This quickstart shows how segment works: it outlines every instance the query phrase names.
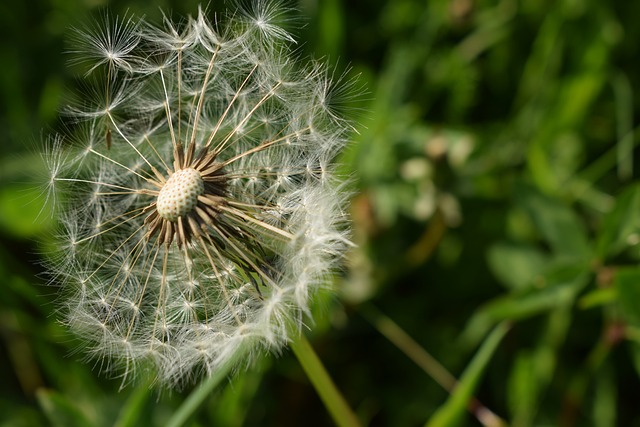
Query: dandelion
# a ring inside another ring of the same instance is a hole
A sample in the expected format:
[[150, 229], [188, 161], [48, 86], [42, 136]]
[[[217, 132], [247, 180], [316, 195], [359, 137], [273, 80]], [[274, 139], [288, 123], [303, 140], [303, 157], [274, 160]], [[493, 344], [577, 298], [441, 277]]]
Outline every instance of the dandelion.
[[55, 282], [63, 284], [65, 323], [85, 341], [88, 354], [100, 361], [105, 370], [116, 372], [128, 381], [141, 371], [153, 371], [159, 383], [174, 386], [200, 378], [229, 363], [239, 364], [266, 350], [278, 351], [306, 321], [312, 297], [323, 284], [348, 243], [342, 209], [344, 197], [334, 177], [331, 163], [344, 143], [350, 125], [335, 112], [330, 100], [336, 89], [325, 67], [316, 63], [302, 67], [297, 64], [289, 47], [293, 37], [275, 22], [281, 18], [277, 5], [257, 1], [252, 9], [238, 11], [213, 24], [202, 12], [175, 25], [167, 16], [160, 27], [132, 18], [108, 20], [104, 26], [78, 31], [73, 52], [86, 69], [84, 93], [66, 111], [73, 119], [68, 136], [55, 138], [47, 152], [51, 168], [49, 200], [57, 200], [60, 225], [55, 252], [48, 260]]

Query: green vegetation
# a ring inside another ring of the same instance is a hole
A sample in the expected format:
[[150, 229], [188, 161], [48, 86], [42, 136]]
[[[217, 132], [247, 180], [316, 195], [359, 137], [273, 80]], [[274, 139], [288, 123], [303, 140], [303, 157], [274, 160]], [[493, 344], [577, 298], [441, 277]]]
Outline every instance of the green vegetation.
[[[637, 159], [640, 64], [638, 54], [640, 3], [628, 1], [448, 0], [338, 1], [299, 1], [286, 24], [297, 37], [301, 56], [326, 57], [335, 67], [334, 79], [357, 80], [354, 91], [336, 94], [335, 104], [359, 130], [340, 159], [342, 174], [351, 178], [354, 249], [341, 276], [333, 278], [339, 295], [323, 295], [306, 335], [325, 368], [363, 425], [384, 426], [640, 426], [637, 404], [640, 381], [640, 190]], [[185, 410], [184, 402], [199, 391], [197, 383], [175, 392], [157, 391], [145, 379], [121, 389], [121, 382], [101, 375], [99, 363], [85, 362], [78, 341], [56, 321], [56, 284], [47, 284], [39, 263], [55, 224], [36, 185], [47, 178], [38, 153], [44, 136], [66, 126], [58, 116], [70, 87], [77, 85], [77, 70], [67, 66], [64, 41], [72, 29], [104, 16], [107, 5], [101, 0], [46, 0], [0, 4], [0, 363], [3, 368], [0, 392], [0, 426], [161, 426], [183, 413], [188, 425], [265, 426], [332, 425], [331, 417], [292, 350], [264, 357], [257, 365], [229, 375], [194, 409]], [[109, 14], [131, 13], [161, 20], [160, 7], [176, 16], [197, 13], [198, 1], [117, 1], [108, 4]], [[209, 6], [211, 15], [225, 5], [220, 1]], [[310, 357], [306, 342], [296, 349]]]

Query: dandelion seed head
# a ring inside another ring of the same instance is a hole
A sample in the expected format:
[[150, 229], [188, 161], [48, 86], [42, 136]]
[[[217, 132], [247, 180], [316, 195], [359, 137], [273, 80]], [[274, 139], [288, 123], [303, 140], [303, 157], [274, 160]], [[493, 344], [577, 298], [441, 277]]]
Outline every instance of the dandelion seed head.
[[86, 352], [100, 368], [122, 377], [123, 384], [145, 371], [153, 374], [158, 384], [178, 387], [210, 374], [224, 364], [248, 365], [255, 356], [265, 351], [278, 352], [303, 325], [317, 290], [327, 284], [327, 278], [348, 245], [344, 195], [334, 174], [334, 158], [344, 144], [352, 126], [330, 106], [331, 83], [325, 67], [314, 62], [305, 66], [292, 59], [291, 35], [279, 25], [287, 20], [281, 3], [260, 1], [210, 21], [202, 9], [196, 17], [173, 22], [167, 15], [159, 26], [130, 17], [103, 20], [102, 26], [80, 31], [75, 50], [88, 70], [82, 95], [64, 112], [73, 120], [67, 136], [52, 138], [44, 153], [50, 172], [45, 186], [50, 201], [57, 200], [60, 229], [56, 237], [56, 251], [47, 259], [52, 281], [61, 284], [65, 323], [85, 341]]

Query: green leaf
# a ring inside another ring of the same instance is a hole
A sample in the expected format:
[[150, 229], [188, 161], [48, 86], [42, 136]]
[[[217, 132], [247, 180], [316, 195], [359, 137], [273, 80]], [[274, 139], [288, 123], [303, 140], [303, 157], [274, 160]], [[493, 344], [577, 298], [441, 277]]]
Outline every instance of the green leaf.
[[511, 289], [523, 289], [528, 287], [536, 276], [542, 275], [545, 270], [549, 260], [538, 250], [530, 246], [525, 246], [506, 243], [498, 243], [490, 248], [488, 254], [488, 262], [493, 272], [501, 282]]
[[507, 387], [509, 412], [512, 414], [512, 423], [515, 425], [531, 425], [537, 405], [537, 397], [539, 393], [539, 383], [536, 377], [534, 355], [528, 351], [522, 351], [517, 356], [511, 371]]
[[557, 266], [541, 277], [537, 287], [520, 292], [496, 298], [483, 306], [472, 316], [462, 336], [462, 340], [468, 345], [474, 345], [492, 327], [497, 323], [504, 320], [515, 320], [527, 318], [561, 307], [572, 304], [577, 295], [587, 282], [589, 276], [585, 271], [582, 263], [575, 265], [561, 265]]
[[605, 369], [602, 369], [595, 377], [594, 397], [593, 412], [594, 427], [605, 427], [617, 425], [616, 419], [617, 417], [617, 398], [618, 398], [616, 382], [611, 370], [609, 366]]
[[36, 394], [38, 402], [44, 413], [53, 427], [92, 427], [93, 425], [73, 402], [63, 395], [51, 390], [39, 389]]
[[616, 289], [609, 287], [605, 288], [599, 288], [591, 291], [580, 298], [578, 304], [581, 309], [588, 309], [599, 306], [611, 304], [617, 300], [618, 296]]
[[616, 203], [614, 208], [605, 218], [602, 225], [600, 234], [597, 241], [596, 250], [597, 257], [604, 258], [614, 256], [633, 243], [634, 236], [636, 240], [640, 231], [640, 196], [640, 185], [636, 184], [628, 188], [616, 198]]
[[496, 327], [486, 339], [464, 372], [458, 384], [448, 399], [436, 412], [426, 424], [427, 427], [443, 427], [455, 425], [461, 420], [467, 409], [468, 404], [475, 391], [486, 368], [499, 344], [509, 328], [508, 323], [502, 323]]
[[618, 300], [622, 309], [622, 313], [628, 322], [636, 326], [640, 326], [640, 268], [632, 267], [618, 269], [614, 278], [614, 286], [617, 291], [619, 296]]
[[[552, 95], [553, 99], [540, 124], [536, 129], [529, 144], [528, 165], [533, 179], [539, 188], [548, 193], [559, 192], [566, 183], [567, 171], [573, 165], [562, 161], [558, 163], [558, 154], [558, 148], [562, 146], [562, 137], [568, 132], [575, 132], [582, 126], [590, 108], [597, 99], [603, 88], [606, 81], [605, 75], [609, 57], [610, 41], [605, 37], [589, 35], [585, 33], [579, 46], [572, 46], [579, 50], [580, 62], [577, 67], [578, 71], [557, 80], [559, 84]], [[552, 49], [549, 53], [557, 50], [556, 46], [564, 47], [562, 43], [563, 37], [556, 36], [566, 30], [561, 17], [550, 13], [548, 20], [549, 24], [542, 28], [550, 28], [555, 36], [547, 39], [547, 47]], [[541, 79], [536, 75], [537, 82], [544, 82], [545, 88], [541, 88], [536, 84], [539, 90], [554, 90], [552, 84], [546, 79]], [[556, 55], [547, 55], [552, 58]]]
[[554, 254], [560, 257], [566, 258], [586, 260], [591, 256], [591, 252], [586, 232], [582, 222], [574, 212], [560, 201], [544, 195], [529, 187], [524, 186], [518, 190], [518, 201], [531, 217], [543, 239], [549, 244]]

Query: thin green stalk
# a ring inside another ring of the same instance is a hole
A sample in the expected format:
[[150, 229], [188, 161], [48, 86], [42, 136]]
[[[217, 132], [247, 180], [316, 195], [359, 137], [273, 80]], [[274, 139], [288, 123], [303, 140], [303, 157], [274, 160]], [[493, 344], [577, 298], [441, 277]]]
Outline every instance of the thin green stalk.
[[301, 334], [298, 338], [291, 342], [290, 346], [330, 414], [336, 424], [341, 427], [357, 427], [361, 425], [358, 419], [346, 402], [346, 401], [333, 382], [323, 365], [306, 338]]
[[[210, 396], [214, 389], [228, 376], [234, 365], [234, 361], [238, 358], [233, 359], [220, 367], [204, 382], [189, 395], [178, 409], [167, 422], [166, 427], [179, 427], [183, 426], [202, 404], [206, 398]], [[238, 357], [242, 359], [246, 350], [240, 350]]]
[[[427, 351], [390, 318], [385, 315], [372, 305], [365, 304], [360, 306], [360, 312], [376, 329], [422, 369], [426, 373], [448, 392], [453, 393], [458, 384], [458, 380]], [[474, 415], [483, 426], [490, 427], [500, 427], [508, 424], [472, 395], [467, 406], [468, 411]]]
[[[607, 336], [615, 334], [608, 329], [591, 351], [585, 361], [584, 368], [578, 371], [570, 384], [565, 397], [561, 418], [563, 426], [575, 426], [578, 415], [584, 407], [584, 398], [587, 393], [592, 380], [594, 383], [600, 372], [603, 365], [611, 351], [615, 343], [608, 340]], [[618, 328], [618, 325], [613, 324], [607, 328]]]
[[[618, 145], [615, 145], [605, 152], [581, 171], [577, 174], [578, 182], [585, 182], [589, 184], [593, 184], [604, 176], [608, 172], [615, 167], [618, 161], [618, 152], [620, 149]], [[633, 147], [639, 146], [640, 142], [639, 133], [640, 135], [640, 126], [637, 126], [621, 138], [631, 140]]]
[[633, 92], [628, 77], [623, 73], [617, 73], [614, 77], [612, 82], [614, 94], [616, 111], [616, 117], [617, 149], [618, 177], [622, 180], [627, 180], [631, 178], [633, 174], [633, 148], [634, 144], [632, 131], [634, 111], [633, 110]]
[[429, 353], [409, 335], [396, 323], [390, 318], [385, 315], [374, 306], [370, 304], [364, 304], [359, 307], [360, 314], [367, 320], [385, 337], [399, 349], [442, 387], [446, 390], [450, 392], [454, 389], [457, 383], [457, 379], [447, 370]]
[[148, 380], [137, 386], [136, 390], [131, 395], [121, 410], [114, 427], [130, 427], [140, 425], [142, 420], [141, 419], [144, 415], [144, 408], [152, 392], [150, 381]]
[[509, 322], [502, 322], [490, 333], [466, 368], [459, 382], [446, 402], [440, 407], [426, 424], [425, 427], [445, 427], [456, 425], [460, 420], [479, 382], [482, 375], [494, 352], [509, 329]]

